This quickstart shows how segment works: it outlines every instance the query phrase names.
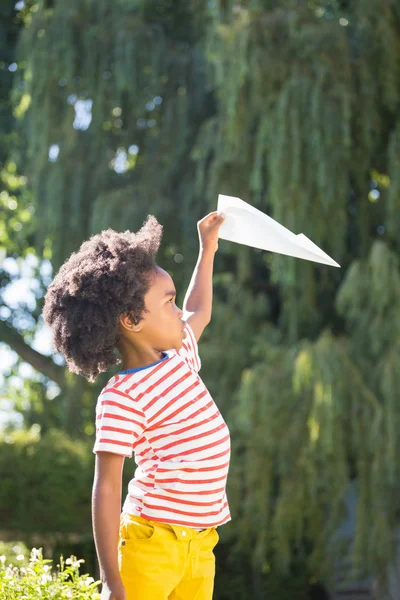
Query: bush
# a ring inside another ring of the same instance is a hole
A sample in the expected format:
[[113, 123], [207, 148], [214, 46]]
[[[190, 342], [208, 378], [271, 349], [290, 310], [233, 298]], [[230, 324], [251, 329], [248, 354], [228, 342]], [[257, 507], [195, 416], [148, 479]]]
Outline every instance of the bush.
[[94, 457], [88, 442], [73, 440], [60, 430], [52, 430], [41, 436], [33, 436], [30, 431], [19, 431], [0, 436], [0, 523], [6, 524], [6, 529], [20, 539], [22, 538], [29, 547], [42, 544], [29, 539], [31, 534], [41, 535], [78, 534], [83, 538], [92, 539], [91, 526], [90, 501], [93, 472]]
[[63, 600], [67, 599], [80, 600], [100, 600], [100, 594], [97, 589], [101, 582], [95, 580], [87, 574], [79, 575], [80, 564], [86, 561], [79, 559], [72, 555], [64, 561], [61, 555], [60, 563], [57, 567], [57, 571], [52, 570], [51, 566], [52, 560], [43, 558], [41, 549], [32, 548], [28, 566], [15, 566], [11, 563], [7, 565], [6, 555], [0, 556], [0, 600], [14, 600], [19, 598], [29, 600]]

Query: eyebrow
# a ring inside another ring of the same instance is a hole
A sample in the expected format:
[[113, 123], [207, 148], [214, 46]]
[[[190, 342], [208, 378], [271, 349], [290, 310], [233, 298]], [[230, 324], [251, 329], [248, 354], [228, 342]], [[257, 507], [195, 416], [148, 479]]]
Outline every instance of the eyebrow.
[[171, 296], [175, 296], [176, 295], [176, 291], [175, 290], [171, 290], [171, 291], [166, 292], [164, 296], [165, 297]]

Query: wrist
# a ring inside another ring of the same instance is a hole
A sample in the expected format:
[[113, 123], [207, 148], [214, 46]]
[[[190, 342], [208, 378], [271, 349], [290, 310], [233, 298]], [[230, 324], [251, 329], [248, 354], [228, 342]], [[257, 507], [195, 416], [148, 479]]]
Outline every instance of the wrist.
[[200, 245], [199, 254], [200, 258], [211, 259], [213, 259], [215, 255], [217, 249], [215, 248], [208, 247], [201, 244]]
[[112, 586], [118, 584], [122, 582], [121, 573], [117, 570], [117, 571], [113, 573], [105, 574], [104, 571], [101, 573], [100, 577], [102, 584], [107, 584], [108, 586]]

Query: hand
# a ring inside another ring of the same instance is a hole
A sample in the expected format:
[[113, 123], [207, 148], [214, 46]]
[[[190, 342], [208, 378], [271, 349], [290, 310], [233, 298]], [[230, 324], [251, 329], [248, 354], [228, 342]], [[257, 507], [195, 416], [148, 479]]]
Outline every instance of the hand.
[[122, 581], [119, 581], [111, 583], [104, 582], [102, 585], [101, 600], [126, 600], [126, 592], [124, 587]]
[[219, 229], [226, 215], [220, 214], [216, 211], [214, 211], [199, 221], [198, 221], [197, 225], [200, 241], [200, 246], [202, 250], [207, 251], [216, 252], [218, 248], [218, 235]]

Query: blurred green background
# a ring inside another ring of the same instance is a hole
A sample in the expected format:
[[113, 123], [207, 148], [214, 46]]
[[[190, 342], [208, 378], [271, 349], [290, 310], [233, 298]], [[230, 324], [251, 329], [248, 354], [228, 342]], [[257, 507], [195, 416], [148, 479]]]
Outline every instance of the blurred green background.
[[[339, 599], [348, 590], [358, 590], [357, 599], [400, 598], [400, 587], [393, 576], [394, 561], [399, 559], [400, 482], [400, 270], [400, 3], [389, 0], [174, 0], [13, 0], [0, 4], [1, 25], [0, 50], [0, 540], [43, 546], [48, 555], [76, 553], [94, 574], [97, 566], [91, 530], [90, 499], [93, 471], [94, 411], [97, 395], [113, 372], [103, 374], [95, 385], [67, 372], [62, 356], [53, 354], [48, 331], [40, 318], [46, 287], [64, 260], [89, 236], [106, 228], [138, 230], [147, 214], [155, 214], [166, 231], [157, 261], [173, 276], [181, 304], [198, 254], [196, 221], [216, 207], [218, 193], [241, 197], [297, 233], [303, 232], [343, 266], [337, 269], [221, 241], [215, 263], [213, 319], [201, 340], [202, 376], [231, 429], [233, 454], [227, 486], [233, 520], [221, 529], [217, 555], [216, 600], [269, 599], [312, 600]], [[133, 473], [134, 461], [125, 461], [125, 485]]]

